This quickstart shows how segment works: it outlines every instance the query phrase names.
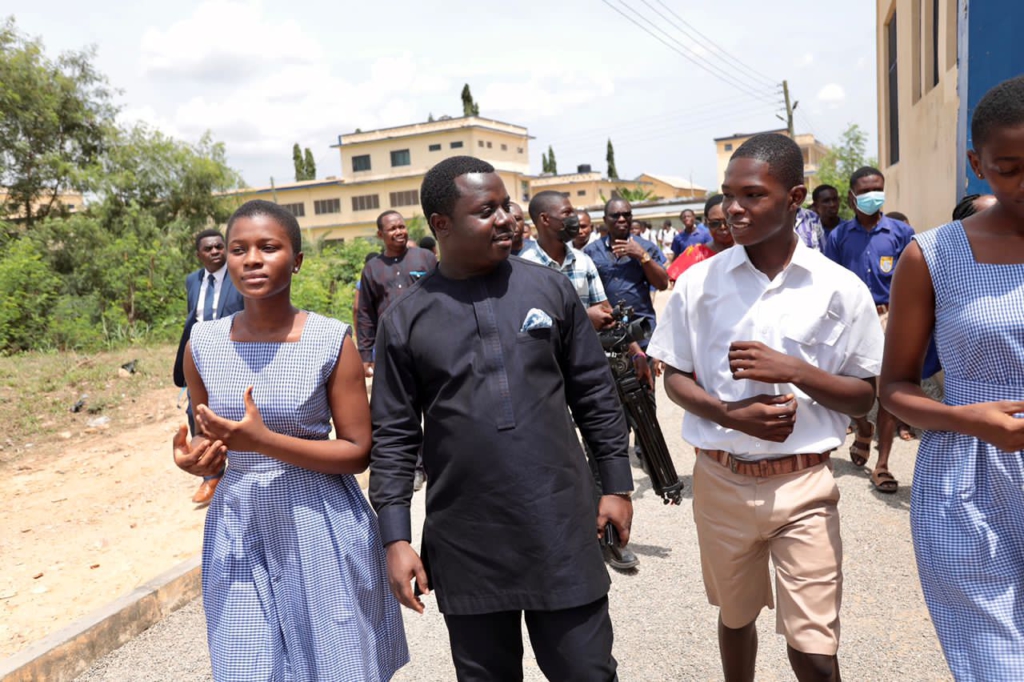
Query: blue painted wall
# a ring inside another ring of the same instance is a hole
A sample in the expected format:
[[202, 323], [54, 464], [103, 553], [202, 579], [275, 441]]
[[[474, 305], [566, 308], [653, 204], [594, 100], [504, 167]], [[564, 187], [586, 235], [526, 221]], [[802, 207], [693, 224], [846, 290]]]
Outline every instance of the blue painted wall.
[[969, 193], [989, 193], [988, 184], [972, 173], [966, 158], [966, 150], [971, 148], [970, 120], [977, 103], [989, 89], [1000, 82], [1024, 73], [1024, 47], [1022, 39], [1024, 32], [1024, 0], [959, 0], [958, 25], [958, 92], [960, 103], [957, 138], [958, 144], [958, 199]]

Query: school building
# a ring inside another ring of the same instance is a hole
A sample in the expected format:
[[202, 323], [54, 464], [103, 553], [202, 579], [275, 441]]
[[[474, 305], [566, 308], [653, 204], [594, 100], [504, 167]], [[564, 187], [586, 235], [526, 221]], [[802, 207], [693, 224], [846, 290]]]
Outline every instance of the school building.
[[[813, 134], [797, 134], [794, 138], [803, 153], [805, 184], [810, 192], [819, 184], [818, 172], [821, 161], [830, 150], [825, 144], [816, 139]], [[755, 135], [765, 133], [776, 133], [788, 135], [788, 129], [780, 129], [750, 133], [737, 133], [733, 135], [714, 139], [716, 146], [719, 188], [724, 181], [725, 171], [733, 152], [746, 141]]]
[[574, 174], [533, 176], [529, 174], [529, 134], [525, 127], [476, 116], [444, 119], [365, 132], [361, 131], [340, 135], [334, 147], [339, 151], [341, 176], [246, 189], [227, 194], [240, 203], [254, 198], [276, 202], [295, 214], [306, 237], [311, 240], [342, 240], [375, 236], [377, 215], [388, 209], [399, 210], [407, 221], [422, 216], [419, 193], [424, 174], [439, 161], [455, 155], [471, 155], [493, 164], [512, 198], [525, 209], [532, 195], [544, 190], [557, 191], [570, 198], [576, 208], [603, 208], [604, 202], [624, 189], [649, 192], [650, 201], [682, 202], [704, 200], [706, 189], [677, 176], [645, 173], [632, 180], [610, 179], [582, 164]]
[[970, 173], [965, 151], [971, 147], [969, 124], [974, 107], [988, 89], [1002, 81], [1024, 73], [1024, 51], [1020, 47], [1020, 30], [1024, 23], [1024, 1], [1015, 0], [876, 0], [878, 119], [878, 155], [880, 167], [886, 177], [886, 209], [904, 212], [917, 230], [933, 228], [949, 221], [953, 207], [967, 193], [988, 193], [987, 183]]

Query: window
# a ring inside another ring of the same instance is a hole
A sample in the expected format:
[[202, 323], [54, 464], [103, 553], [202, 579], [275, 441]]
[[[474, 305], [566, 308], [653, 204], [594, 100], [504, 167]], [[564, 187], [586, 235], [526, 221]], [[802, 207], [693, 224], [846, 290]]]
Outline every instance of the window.
[[726, 143], [724, 146], [724, 150], [727, 152], [733, 151], [733, 144], [731, 143]]
[[561, 195], [566, 198], [569, 198], [570, 194], [569, 192], [560, 192]]
[[897, 49], [897, 16], [895, 12], [886, 27], [887, 37], [887, 93], [887, 122], [888, 164], [893, 165], [899, 161], [899, 127]]
[[352, 157], [353, 172], [367, 171], [371, 170], [371, 164], [370, 155], [361, 155]]
[[409, 149], [391, 151], [391, 163], [392, 167], [407, 166], [411, 164], [411, 158]]
[[340, 199], [334, 198], [336, 199], [314, 200], [314, 211], [316, 215], [340, 213]]
[[483, 148], [484, 146], [484, 141], [482, 140], [478, 140], [478, 146], [479, 148]]
[[305, 217], [304, 204], [303, 202], [298, 203], [282, 204], [281, 207], [290, 212], [293, 216], [298, 217]]
[[354, 196], [352, 199], [353, 211], [359, 211], [379, 209], [379, 197], [376, 193], [372, 195]]
[[443, 145], [439, 144], [432, 144], [430, 145], [429, 146], [429, 151], [433, 152], [436, 151], [440, 151]]
[[390, 192], [390, 205], [392, 208], [406, 206], [414, 206], [420, 204], [418, 190], [414, 189], [413, 190], [394, 192]]
[[492, 143], [491, 141], [487, 141], [486, 143], [486, 147], [489, 149], [492, 148]]
[[576, 195], [579, 196], [585, 196], [586, 194], [586, 190], [577, 190]]
[[932, 0], [931, 17], [931, 41], [930, 45], [931, 57], [931, 69], [930, 88], [938, 84], [940, 72], [939, 61], [939, 44], [940, 39], [939, 30], [939, 0]]
[[508, 148], [507, 144], [501, 144], [501, 150], [503, 151], [507, 151], [508, 149]]
[[461, 141], [454, 141], [450, 143], [450, 148], [453, 149], [462, 148], [463, 146], [463, 142]]
[[524, 148], [522, 147], [517, 147], [517, 153], [519, 154], [523, 154], [524, 152]]

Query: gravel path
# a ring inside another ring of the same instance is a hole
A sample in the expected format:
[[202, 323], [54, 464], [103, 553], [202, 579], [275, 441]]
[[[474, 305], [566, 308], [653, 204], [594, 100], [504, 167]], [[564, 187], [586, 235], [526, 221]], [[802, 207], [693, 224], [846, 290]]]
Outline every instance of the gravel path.
[[[922, 599], [914, 561], [908, 521], [909, 489], [917, 440], [906, 444], [897, 439], [890, 466], [902, 485], [896, 496], [874, 493], [867, 475], [850, 464], [845, 446], [835, 456], [835, 473], [842, 491], [841, 506], [845, 555], [845, 587], [840, 655], [844, 679], [855, 681], [929, 681], [950, 679]], [[701, 579], [695, 531], [689, 499], [680, 507], [666, 507], [652, 494], [647, 477], [635, 468], [639, 492], [636, 496], [632, 546], [642, 560], [636, 575], [614, 574], [610, 598], [620, 679], [624, 681], [721, 680], [716, 637], [716, 611], [707, 604]], [[101, 660], [79, 682], [211, 681], [201, 606], [197, 601]], [[431, 596], [424, 617], [405, 611], [404, 617], [413, 661], [395, 676], [396, 682], [453, 680], [444, 623]], [[757, 680], [792, 680], [783, 639], [774, 632], [774, 613], [764, 611], [759, 619], [760, 647]], [[694, 461], [693, 449], [679, 438], [681, 413], [660, 390], [659, 415], [679, 472], [689, 481]], [[529, 653], [524, 664], [528, 681], [544, 680]], [[422, 525], [423, 495], [415, 496], [414, 528]]]

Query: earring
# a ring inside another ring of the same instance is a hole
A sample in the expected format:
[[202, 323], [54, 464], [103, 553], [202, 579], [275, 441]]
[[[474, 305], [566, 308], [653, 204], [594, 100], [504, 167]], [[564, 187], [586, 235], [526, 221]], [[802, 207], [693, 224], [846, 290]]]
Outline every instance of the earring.
[[293, 268], [293, 273], [297, 273], [299, 272], [299, 268], [295, 267], [297, 268]]

